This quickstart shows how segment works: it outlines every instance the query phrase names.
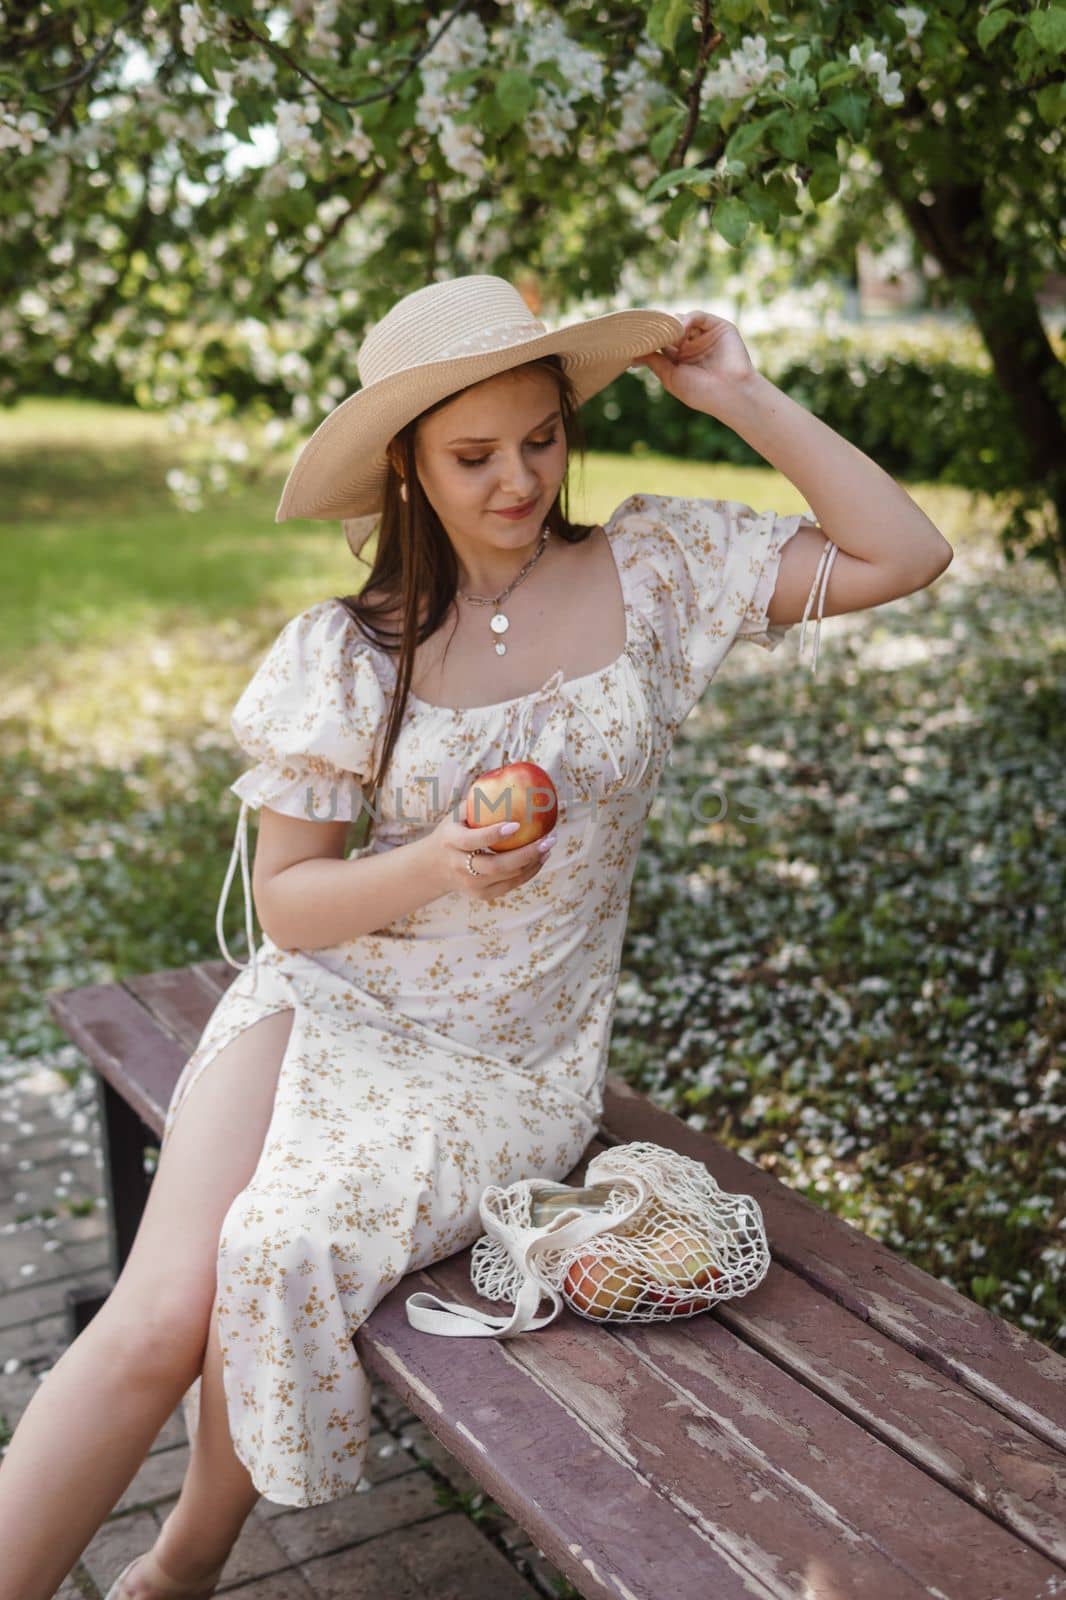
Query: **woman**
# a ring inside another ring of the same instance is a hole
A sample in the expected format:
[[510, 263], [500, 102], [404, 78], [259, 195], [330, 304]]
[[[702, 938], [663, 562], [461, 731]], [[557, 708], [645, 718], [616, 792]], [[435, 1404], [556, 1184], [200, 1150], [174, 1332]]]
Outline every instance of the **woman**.
[[[486, 1184], [570, 1174], [596, 1132], [630, 884], [643, 828], [674, 734], [738, 638], [772, 649], [819, 595], [818, 616], [870, 608], [929, 584], [951, 561], [951, 549], [906, 493], [874, 463], [756, 372], [736, 328], [714, 315], [625, 310], [549, 334], [506, 280], [475, 274], [406, 295], [368, 335], [358, 356], [362, 388], [329, 415], [297, 457], [276, 516], [341, 519], [354, 550], [380, 522], [374, 566], [360, 595], [316, 602], [285, 626], [237, 703], [231, 726], [256, 764], [232, 785], [242, 804], [218, 926], [239, 856], [251, 961], [217, 1005], [172, 1094], [157, 1173], [132, 1252], [108, 1301], [33, 1396], [0, 1470], [0, 1545], [7, 1553], [0, 1600], [49, 1597], [128, 1485], [176, 1402], [183, 1398], [193, 1449], [181, 1495], [155, 1544], [117, 1577], [109, 1600], [209, 1595], [257, 1496], [300, 1507], [346, 1495], [362, 1476], [371, 1392], [351, 1336], [399, 1278], [465, 1247], [481, 1232], [477, 1202]], [[595, 528], [572, 524], [562, 506], [579, 405], [631, 366], [646, 363], [678, 401], [723, 419], [800, 488], [812, 515], [758, 513], [741, 503], [634, 494]], [[467, 827], [463, 799], [479, 773], [525, 758], [551, 773], [561, 807], [552, 847], [509, 848], [499, 815]], [[346, 857], [347, 829], [367, 803], [374, 821], [372, 840]], [[261, 807], [253, 886], [247, 881], [247, 808]], [[252, 888], [264, 939], [255, 950], [250, 904]]]

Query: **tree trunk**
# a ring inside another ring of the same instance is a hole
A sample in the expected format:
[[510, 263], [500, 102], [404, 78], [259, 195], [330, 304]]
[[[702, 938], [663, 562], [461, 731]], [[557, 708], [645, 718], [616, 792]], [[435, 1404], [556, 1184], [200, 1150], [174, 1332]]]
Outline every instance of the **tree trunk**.
[[1035, 297], [1029, 286], [1013, 287], [1018, 271], [989, 224], [980, 182], [932, 184], [933, 204], [925, 205], [901, 183], [888, 152], [880, 147], [874, 152], [881, 164], [885, 184], [901, 208], [923, 250], [937, 260], [954, 291], [971, 312], [988, 351], [998, 382], [1010, 401], [1030, 462], [1034, 481], [1041, 486], [1056, 508], [1058, 544], [1066, 567], [1066, 420], [1055, 393], [1064, 384], [1061, 366], [1043, 326]]

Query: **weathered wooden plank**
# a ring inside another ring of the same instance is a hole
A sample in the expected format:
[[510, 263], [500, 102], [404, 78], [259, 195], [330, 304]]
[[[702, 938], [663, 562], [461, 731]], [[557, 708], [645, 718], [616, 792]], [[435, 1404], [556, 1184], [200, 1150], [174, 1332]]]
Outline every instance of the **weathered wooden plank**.
[[129, 976], [122, 980], [122, 986], [142, 1003], [158, 1021], [161, 1027], [183, 1046], [187, 1056], [192, 1053], [209, 1018], [219, 1001], [222, 991], [194, 966]]
[[611, 1074], [604, 1099], [603, 1130], [612, 1143], [640, 1139], [665, 1144], [706, 1163], [724, 1190], [752, 1194], [762, 1208], [773, 1257], [937, 1371], [958, 1382], [1054, 1448], [1066, 1451], [1066, 1361], [1044, 1344], [892, 1252], [888, 1247], [818, 1206], [754, 1164], [656, 1106]]
[[[936, 1372], [874, 1326], [816, 1291], [803, 1279], [775, 1262], [755, 1296], [719, 1303], [712, 1315], [754, 1349], [765, 1352], [776, 1364], [954, 1492], [1066, 1569], [1066, 1457], [953, 1379]], [[684, 1321], [685, 1336], [700, 1342], [707, 1336], [704, 1316]]]
[[222, 959], [213, 959], [194, 963], [193, 967], [209, 985], [214, 987], [219, 995], [239, 976], [238, 970], [232, 967]]
[[[573, 1405], [544, 1387], [514, 1356], [515, 1341], [476, 1340], [465, 1345], [415, 1331], [406, 1320], [405, 1298], [419, 1289], [443, 1293], [436, 1268], [406, 1276], [380, 1303], [355, 1336], [356, 1349], [369, 1372], [393, 1389], [589, 1600], [780, 1600], [798, 1592], [751, 1575], [742, 1552], [711, 1540], [662, 1499], [625, 1454], [608, 1451]], [[463, 1252], [468, 1302], [490, 1311], [499, 1309], [476, 1295], [469, 1283], [469, 1252]], [[564, 1332], [553, 1325], [530, 1336], [551, 1343]]]
[[[859, 1600], [904, 1600], [934, 1594], [1028, 1600], [1048, 1581], [1063, 1578], [1063, 1569], [924, 1472], [739, 1338], [711, 1314], [669, 1325], [598, 1326], [565, 1311], [549, 1328], [507, 1342], [511, 1359], [546, 1393], [552, 1394], [596, 1438], [717, 1547], [729, 1550], [764, 1585], [788, 1596], [820, 1591]], [[475, 1304], [466, 1250], [426, 1269], [441, 1298]], [[768, 1278], [786, 1273], [774, 1264], [766, 1281], [743, 1300], [756, 1319]], [[436, 1393], [449, 1396], [445, 1349]], [[628, 1551], [614, 1555], [624, 1582]], [[817, 1298], [808, 1285], [797, 1283], [797, 1292]], [[446, 1347], [450, 1341], [427, 1334], [424, 1339]]]
[[189, 1053], [163, 1030], [147, 1008], [119, 984], [104, 984], [48, 993], [49, 1011], [75, 1044], [84, 1052], [97, 1070], [156, 1134], [161, 1136], [169, 1098]]

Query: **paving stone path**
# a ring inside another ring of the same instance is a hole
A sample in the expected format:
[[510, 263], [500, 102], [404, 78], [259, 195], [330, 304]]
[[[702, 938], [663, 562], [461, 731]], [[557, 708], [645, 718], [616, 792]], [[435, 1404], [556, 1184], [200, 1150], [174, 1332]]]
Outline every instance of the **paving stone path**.
[[[383, 1385], [374, 1384], [375, 1429], [370, 1438], [366, 1473], [358, 1491], [326, 1505], [294, 1510], [261, 1499], [241, 1532], [217, 1592], [257, 1600], [552, 1600], [577, 1593], [420, 1422]], [[67, 1289], [109, 1282], [106, 1203], [103, 1197], [102, 1156], [92, 1079], [84, 1072], [73, 1090], [56, 1071], [44, 1066], [0, 1081], [0, 1459], [30, 1397], [69, 1342], [64, 1303]], [[101, 1600], [123, 1566], [151, 1544], [180, 1491], [188, 1454], [188, 1442], [180, 1406], [159, 1434], [144, 1464], [57, 1594], [56, 1600]]]

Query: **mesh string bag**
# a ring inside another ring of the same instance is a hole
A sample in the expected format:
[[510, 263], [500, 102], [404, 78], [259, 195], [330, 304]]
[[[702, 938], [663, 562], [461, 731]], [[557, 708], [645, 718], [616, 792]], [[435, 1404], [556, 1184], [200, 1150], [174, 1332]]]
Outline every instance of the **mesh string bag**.
[[[522, 1179], [505, 1188], [487, 1186], [478, 1206], [485, 1232], [471, 1249], [471, 1280], [477, 1293], [488, 1300], [513, 1302], [511, 1315], [492, 1315], [420, 1290], [406, 1299], [409, 1324], [421, 1331], [450, 1336], [506, 1337], [547, 1326], [565, 1305], [590, 1321], [634, 1323], [687, 1317], [755, 1289], [769, 1270], [770, 1256], [761, 1209], [753, 1196], [725, 1192], [700, 1162], [652, 1142], [628, 1142], [601, 1152], [588, 1163], [584, 1188], [544, 1180]], [[552, 1301], [552, 1311], [539, 1318], [536, 1314], [545, 1295]]]

